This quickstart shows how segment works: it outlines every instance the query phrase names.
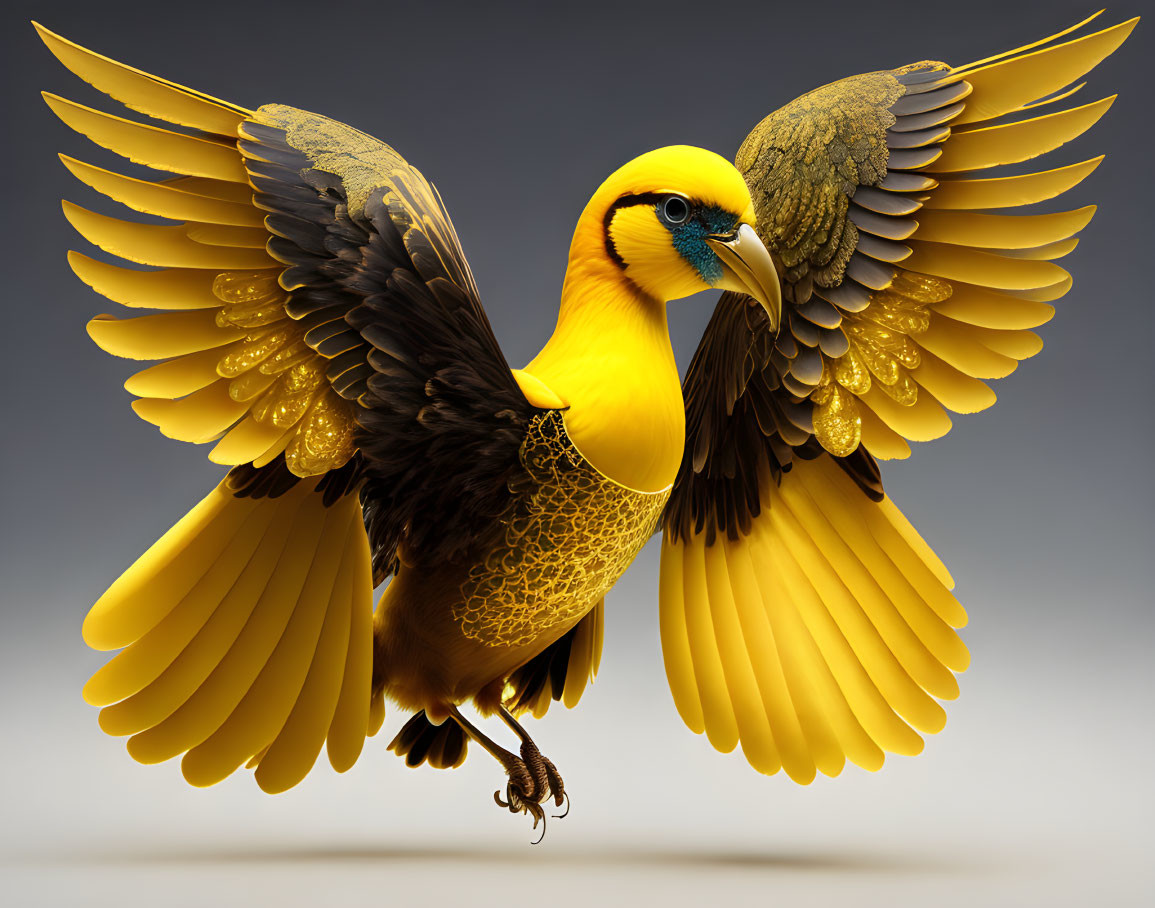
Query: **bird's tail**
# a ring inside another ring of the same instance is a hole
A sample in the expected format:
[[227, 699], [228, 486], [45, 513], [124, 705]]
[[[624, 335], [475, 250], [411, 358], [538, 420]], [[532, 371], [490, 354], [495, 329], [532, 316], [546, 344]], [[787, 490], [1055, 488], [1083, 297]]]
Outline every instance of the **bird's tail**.
[[246, 763], [256, 768], [256, 780], [265, 791], [278, 792], [293, 786], [310, 770], [326, 740], [331, 764], [341, 772], [355, 763], [367, 732], [372, 650], [370, 553], [356, 489], [335, 494], [324, 478], [292, 481], [273, 487], [257, 484], [238, 489], [235, 470], [131, 566], [94, 605], [83, 624], [84, 641], [98, 650], [124, 649], [88, 680], [83, 697], [101, 707], [100, 726], [111, 735], [129, 735], [128, 752], [141, 763], [156, 763], [183, 754], [182, 772], [193, 786], [218, 782]]
[[388, 749], [405, 759], [408, 766], [416, 768], [427, 761], [433, 768], [444, 769], [458, 768], [463, 763], [467, 755], [468, 739], [460, 725], [450, 718], [435, 726], [422, 710], [411, 717], [393, 739]]

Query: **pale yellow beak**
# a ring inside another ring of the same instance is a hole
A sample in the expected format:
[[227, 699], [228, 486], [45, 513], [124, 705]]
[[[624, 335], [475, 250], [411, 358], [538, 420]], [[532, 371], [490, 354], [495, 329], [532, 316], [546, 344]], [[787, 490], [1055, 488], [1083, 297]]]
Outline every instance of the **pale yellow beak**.
[[723, 266], [723, 278], [714, 286], [750, 295], [762, 305], [768, 317], [772, 332], [777, 335], [781, 322], [782, 302], [780, 282], [770, 254], [751, 226], [744, 223], [734, 234], [727, 236], [708, 236], [704, 240], [718, 256]]

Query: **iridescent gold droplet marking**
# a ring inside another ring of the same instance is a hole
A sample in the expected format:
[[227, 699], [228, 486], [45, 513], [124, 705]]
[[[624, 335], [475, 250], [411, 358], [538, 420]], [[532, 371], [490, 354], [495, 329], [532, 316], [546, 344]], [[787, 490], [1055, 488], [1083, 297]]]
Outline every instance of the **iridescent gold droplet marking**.
[[343, 466], [355, 452], [353, 441], [353, 404], [338, 397], [327, 385], [325, 374], [328, 361], [304, 343], [304, 327], [291, 320], [284, 309], [288, 296], [271, 272], [223, 272], [214, 279], [213, 292], [223, 303], [215, 318], [219, 326], [243, 328], [246, 335], [218, 362], [217, 373], [229, 380], [229, 396], [238, 402], [253, 400], [249, 413], [259, 423], [283, 429], [297, 427], [284, 452], [289, 470], [299, 476], [314, 476]]
[[929, 328], [930, 314], [926, 306], [950, 298], [952, 287], [947, 281], [899, 270], [889, 288], [874, 294], [868, 307], [860, 313], [843, 313], [842, 327], [849, 342], [847, 353], [834, 360], [826, 360], [820, 385], [812, 394], [814, 435], [825, 449], [837, 456], [849, 456], [861, 441], [861, 417], [857, 397], [866, 394], [874, 386], [900, 405], [912, 406], [917, 402], [919, 387], [908, 371], [919, 367], [922, 351], [914, 339]]

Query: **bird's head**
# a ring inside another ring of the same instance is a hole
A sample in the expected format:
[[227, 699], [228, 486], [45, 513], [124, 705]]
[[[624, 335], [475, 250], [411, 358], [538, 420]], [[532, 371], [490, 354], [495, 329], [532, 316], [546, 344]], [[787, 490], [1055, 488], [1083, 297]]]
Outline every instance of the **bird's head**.
[[764, 306], [774, 331], [781, 318], [781, 287], [770, 255], [754, 231], [754, 211], [747, 184], [734, 166], [716, 153], [690, 146], [670, 146], [646, 153], [615, 171], [594, 194], [583, 217], [592, 230], [600, 229], [606, 255], [645, 296], [664, 301], [682, 298], [709, 288], [732, 289], [752, 296]]

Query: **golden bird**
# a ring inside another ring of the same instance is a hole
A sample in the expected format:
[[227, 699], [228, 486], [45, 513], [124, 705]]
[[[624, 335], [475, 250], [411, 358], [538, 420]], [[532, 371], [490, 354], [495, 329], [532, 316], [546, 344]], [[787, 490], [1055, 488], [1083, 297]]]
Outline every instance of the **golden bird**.
[[[1113, 99], [1044, 113], [1083, 86], [1062, 91], [1122, 44], [1136, 21], [1062, 41], [1090, 20], [1045, 39], [962, 67], [927, 61], [841, 80], [807, 94], [764, 119], [743, 143], [735, 164], [688, 145], [657, 149], [624, 165], [598, 188], [576, 223], [554, 334], [525, 369], [510, 369], [493, 334], [451, 221], [436, 188], [389, 146], [334, 120], [276, 103], [249, 110], [119, 64], [35, 25], [63, 65], [125, 106], [177, 128], [128, 120], [45, 94], [56, 116], [100, 146], [172, 176], [147, 182], [61, 156], [79, 180], [127, 207], [172, 221], [163, 227], [113, 219], [64, 202], [65, 217], [94, 246], [148, 269], [119, 267], [72, 252], [69, 265], [93, 290], [126, 307], [169, 310], [131, 318], [95, 317], [87, 330], [108, 353], [157, 363], [127, 379], [137, 413], [173, 439], [212, 444], [209, 460], [231, 467], [227, 477], [101, 595], [83, 624], [89, 646], [119, 651], [83, 688], [106, 733], [127, 736], [130, 755], [147, 764], [178, 757], [191, 785], [212, 785], [245, 765], [268, 793], [292, 788], [311, 770], [323, 746], [337, 772], [351, 768], [391, 702], [411, 716], [389, 746], [411, 766], [458, 767], [471, 740], [496, 757], [509, 777], [500, 806], [544, 820], [543, 803], [565, 804], [563, 779], [518, 721], [558, 700], [573, 708], [599, 667], [605, 596], [656, 529], [663, 531], [659, 624], [667, 675], [681, 717], [722, 752], [739, 746], [754, 769], [806, 782], [852, 763], [876, 771], [887, 753], [914, 754], [946, 721], [939, 700], [954, 698], [969, 656], [956, 632], [967, 620], [944, 566], [883, 492], [876, 459], [899, 458], [950, 429], [948, 413], [981, 411], [996, 399], [983, 380], [1005, 376], [1042, 344], [1029, 329], [1047, 320], [1072, 280], [1053, 260], [1071, 251], [1094, 210], [1020, 215], [980, 213], [1049, 200], [1083, 180], [1102, 159], [1007, 177], [971, 173], [1050, 152], [1094, 125]], [[725, 289], [682, 385], [666, 325], [666, 303], [715, 286]], [[468, 701], [515, 732], [519, 754], [499, 745], [458, 710]], [[391, 578], [374, 610], [372, 589]]]

